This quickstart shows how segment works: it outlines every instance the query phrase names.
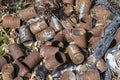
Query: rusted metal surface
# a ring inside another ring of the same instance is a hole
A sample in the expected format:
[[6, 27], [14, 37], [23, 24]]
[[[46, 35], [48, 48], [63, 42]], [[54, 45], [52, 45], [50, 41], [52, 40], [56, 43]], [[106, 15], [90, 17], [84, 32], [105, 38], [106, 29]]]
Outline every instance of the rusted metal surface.
[[72, 35], [71, 36], [75, 43], [82, 48], [86, 48], [87, 46], [86, 34], [86, 30], [82, 28], [74, 28], [72, 31]]
[[2, 66], [2, 71], [1, 69], [3, 80], [13, 80], [15, 72], [14, 74], [14, 66], [11, 64], [6, 64]]
[[32, 33], [31, 33], [29, 28], [28, 25], [22, 25], [19, 30], [21, 43], [30, 42], [28, 41], [33, 41], [33, 37]]
[[94, 70], [89, 70], [81, 75], [81, 74], [78, 73], [77, 76], [77, 80], [101, 80], [100, 77], [99, 71], [96, 69], [92, 69]]
[[76, 0], [62, 0], [64, 4], [69, 4], [74, 5], [75, 1]]
[[61, 75], [60, 80], [76, 80], [76, 77], [74, 72], [71, 71], [67, 71], [65, 72]]
[[41, 19], [43, 20], [33, 23], [29, 26], [32, 33], [35, 34], [43, 30], [48, 27], [48, 26], [44, 19]]
[[70, 43], [70, 45], [68, 47], [68, 53], [73, 63], [78, 64], [82, 63], [84, 60], [84, 56], [76, 44], [72, 43]]
[[106, 71], [107, 70], [107, 66], [104, 60], [102, 59], [98, 61], [96, 65], [97, 68], [102, 72]]
[[74, 10], [73, 11], [73, 6], [69, 4], [65, 5], [63, 8], [63, 12], [68, 16], [70, 16]]
[[7, 63], [6, 59], [2, 56], [0, 56], [0, 72], [1, 70], [3, 65], [6, 64], [7, 64]]
[[20, 19], [20, 18], [16, 16], [14, 16], [8, 15], [4, 17], [3, 20], [2, 24], [4, 28], [19, 28], [20, 26], [20, 22], [21, 24]]
[[23, 80], [23, 78], [19, 76], [14, 79], [15, 80]]
[[20, 62], [16, 61], [12, 64], [14, 64], [16, 71], [17, 74], [15, 75], [19, 75], [23, 77], [23, 76], [29, 72], [29, 71], [26, 66], [25, 66]]
[[63, 63], [65, 63], [66, 59], [65, 55], [63, 53], [59, 52], [59, 48], [55, 47], [47, 46], [42, 46], [40, 50], [40, 56], [44, 58], [45, 60], [45, 66], [48, 70], [52, 70], [59, 66]]
[[15, 43], [10, 45], [9, 44], [9, 49], [10, 53], [9, 53], [13, 58], [15, 60], [19, 60], [20, 58], [24, 58], [25, 56], [24, 52], [22, 50], [19, 46], [19, 45]]
[[119, 27], [115, 36], [116, 41], [117, 43], [120, 42], [120, 29]]
[[31, 69], [39, 63], [41, 59], [39, 55], [39, 52], [35, 51], [32, 52], [22, 61]]
[[33, 6], [26, 8], [20, 11], [18, 15], [21, 19], [25, 20], [29, 20], [28, 19], [36, 17], [37, 15], [36, 11], [34, 6]]
[[53, 39], [55, 35], [55, 30], [54, 32], [53, 28], [49, 27], [44, 30], [36, 34], [36, 39], [42, 43], [49, 40]]

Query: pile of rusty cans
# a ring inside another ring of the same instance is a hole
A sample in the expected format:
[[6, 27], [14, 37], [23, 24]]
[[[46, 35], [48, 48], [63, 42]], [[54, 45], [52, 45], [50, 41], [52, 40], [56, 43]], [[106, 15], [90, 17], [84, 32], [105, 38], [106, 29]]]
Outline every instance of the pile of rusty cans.
[[[109, 69], [104, 58], [100, 59], [96, 64], [96, 68], [92, 69], [87, 64], [88, 60], [94, 60], [92, 59], [87, 59], [91, 54], [89, 53], [93, 52], [94, 54], [94, 49], [102, 38], [104, 37], [104, 30], [107, 26], [108, 24], [112, 22], [112, 17], [114, 17], [114, 14], [109, 10], [98, 4], [97, 4], [92, 0], [35, 0], [33, 4], [26, 7], [20, 10], [18, 14], [14, 15], [10, 14], [3, 17], [2, 26], [4, 27], [2, 28], [15, 29], [18, 34], [19, 39], [20, 41], [19, 42], [15, 42], [9, 45], [8, 47], [9, 53], [6, 54], [2, 56], [0, 56], [0, 72], [1, 70], [3, 80], [105, 80], [104, 77], [108, 74], [105, 74]], [[114, 42], [113, 44], [120, 42], [120, 28], [119, 28], [115, 36]], [[108, 80], [110, 79], [105, 79]]]

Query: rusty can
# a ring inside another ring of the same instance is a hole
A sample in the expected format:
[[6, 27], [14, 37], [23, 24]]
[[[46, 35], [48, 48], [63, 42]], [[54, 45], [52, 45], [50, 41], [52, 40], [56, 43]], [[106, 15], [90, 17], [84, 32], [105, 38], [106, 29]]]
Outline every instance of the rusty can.
[[95, 27], [90, 30], [89, 29], [89, 34], [90, 32], [93, 36], [97, 37], [101, 37], [103, 29], [105, 28], [101, 26], [96, 26], [98, 27]]
[[41, 57], [40, 59], [39, 52], [35, 51], [31, 52], [23, 61], [23, 63], [24, 63], [31, 69], [39, 63], [40, 63]]
[[15, 43], [10, 45], [9, 44], [9, 49], [10, 53], [8, 53], [12, 56], [14, 60], [19, 60], [20, 58], [24, 58], [25, 56], [25, 55], [22, 50], [19, 46], [19, 45]]
[[32, 33], [31, 33], [28, 25], [25, 25], [21, 26], [19, 30], [21, 43], [26, 44], [24, 43], [32, 42], [33, 41], [33, 37]]
[[52, 16], [51, 18], [50, 25], [55, 31], [56, 32], [60, 31], [61, 29], [62, 31], [62, 25], [61, 24], [55, 16]]
[[71, 38], [72, 32], [69, 30], [63, 30], [64, 36], [65, 34], [65, 40], [66, 38], [67, 42], [72, 42], [74, 40]]
[[71, 42], [67, 49], [68, 51], [68, 55], [69, 53], [70, 58], [74, 64], [79, 64], [83, 62], [84, 60], [84, 56], [81, 52], [77, 45], [73, 42]]
[[107, 20], [109, 17], [111, 13], [110, 11], [104, 8], [100, 5], [96, 5], [98, 6], [94, 6], [94, 7], [91, 11], [92, 17], [96, 19], [97, 20]]
[[107, 65], [106, 65], [104, 60], [102, 59], [101, 59], [97, 62], [96, 67], [102, 72], [103, 72], [107, 70]]
[[72, 31], [72, 35], [71, 36], [75, 43], [82, 48], [86, 48], [87, 47], [86, 34], [86, 30], [82, 28], [74, 28]]
[[13, 80], [15, 72], [14, 74], [14, 66], [11, 64], [6, 64], [2, 66], [2, 71], [1, 69], [3, 80]]
[[20, 11], [18, 15], [20, 18], [21, 19], [26, 20], [36, 17], [37, 15], [36, 11], [34, 6], [32, 6], [27, 8], [26, 8]]
[[6, 15], [8, 16], [6, 16], [3, 18], [3, 22], [2, 23], [3, 27], [8, 28], [19, 28], [20, 26], [20, 18], [16, 16]]
[[59, 66], [63, 63], [65, 63], [66, 59], [65, 55], [61, 52], [59, 52], [59, 48], [50, 46], [42, 46], [40, 50], [40, 56], [44, 58], [45, 60], [45, 66], [48, 70], [52, 70], [57, 69], [55, 68]]
[[119, 27], [116, 33], [115, 38], [116, 42], [120, 42], [120, 29]]
[[77, 79], [75, 80], [100, 80], [100, 75], [98, 70], [96, 69], [92, 69], [90, 70], [89, 70], [86, 72], [82, 74], [78, 73], [77, 73], [76, 77]]
[[76, 77], [74, 72], [71, 71], [67, 71], [65, 72], [61, 75], [60, 80], [76, 80]]
[[55, 30], [54, 32], [53, 28], [49, 27], [44, 30], [40, 32], [35, 35], [36, 36], [36, 40], [42, 43], [43, 43], [54, 38], [55, 34]]
[[69, 4], [65, 5], [64, 4], [63, 11], [67, 16], [70, 16], [74, 10], [73, 11], [73, 6]]
[[52, 45], [57, 47], [62, 48], [64, 47], [64, 44], [63, 44], [65, 41], [65, 34], [64, 36], [63, 31], [61, 31], [57, 33], [52, 42]]
[[75, 0], [62, 0], [64, 4], [69, 4], [74, 5], [75, 4]]
[[45, 4], [47, 8], [57, 8], [58, 6], [57, 1], [55, 0], [45, 0], [44, 2], [43, 0], [44, 6]]
[[23, 77], [23, 76], [29, 72], [28, 68], [20, 62], [16, 61], [13, 63], [17, 74], [15, 75], [19, 75]]
[[83, 17], [88, 15], [92, 4], [92, 1], [90, 0], [76, 0], [76, 12], [77, 10], [80, 14], [79, 15], [79, 19], [80, 21]]
[[2, 56], [0, 56], [0, 72], [1, 70], [3, 65], [6, 64], [7, 64], [7, 60]]
[[44, 19], [42, 19], [42, 20], [34, 23], [29, 26], [32, 33], [35, 34], [43, 30], [48, 27], [48, 26]]
[[19, 76], [18, 76], [13, 80], [23, 80], [23, 78]]

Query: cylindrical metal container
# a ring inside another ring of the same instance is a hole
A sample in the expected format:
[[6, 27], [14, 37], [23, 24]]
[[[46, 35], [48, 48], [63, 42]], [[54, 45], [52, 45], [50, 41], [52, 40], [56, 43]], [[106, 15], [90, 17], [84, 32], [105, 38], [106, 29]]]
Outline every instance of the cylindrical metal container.
[[2, 72], [2, 74], [3, 80], [13, 80], [13, 79], [15, 75], [13, 74], [15, 74], [14, 71], [14, 66], [11, 64], [7, 64], [3, 65], [1, 72]]
[[44, 19], [42, 19], [42, 20], [34, 23], [29, 26], [32, 33], [35, 34], [43, 30], [48, 27], [48, 26]]
[[21, 19], [26, 20], [36, 17], [37, 15], [36, 11], [34, 6], [33, 6], [26, 8], [20, 11], [18, 15]]
[[37, 40], [42, 43], [44, 43], [46, 41], [50, 40], [54, 38], [55, 34], [54, 30], [50, 27], [49, 27], [44, 30], [36, 34], [36, 40]]
[[75, 1], [76, 0], [62, 0], [64, 4], [69, 4], [74, 5]]
[[64, 63], [65, 63], [66, 59], [65, 55], [61, 52], [59, 52], [59, 48], [50, 46], [42, 46], [40, 50], [40, 56], [44, 58], [45, 60], [45, 66], [48, 70], [52, 70], [57, 69], [55, 68], [59, 66]]
[[11, 44], [10, 43], [9, 48], [10, 53], [9, 53], [13, 58], [15, 60], [19, 60], [20, 58], [24, 58], [25, 56], [25, 55], [22, 50], [19, 46], [18, 44], [14, 43], [15, 44]]
[[23, 61], [23, 63], [24, 63], [31, 69], [37, 65], [39, 62], [40, 64], [41, 57], [40, 59], [39, 52], [35, 51], [31, 52]]
[[24, 25], [20, 27], [19, 31], [21, 43], [25, 43], [24, 44], [28, 42], [32, 42], [33, 41], [33, 37], [32, 33], [31, 33], [28, 25]]
[[86, 36], [86, 32], [85, 29], [81, 28], [74, 28], [72, 31], [72, 35], [71, 36], [75, 43], [82, 48], [86, 48], [87, 46]]
[[84, 56], [81, 52], [77, 45], [73, 43], [70, 43], [70, 44], [67, 49], [68, 49], [68, 53], [70, 57], [70, 58], [74, 64], [79, 64], [83, 62], [84, 60]]
[[19, 28], [20, 26], [20, 18], [16, 16], [6, 15], [8, 16], [6, 16], [3, 18], [3, 22], [2, 23], [3, 27], [8, 28]]
[[13, 80], [23, 80], [23, 78], [19, 76], [18, 76]]
[[67, 71], [65, 72], [61, 75], [60, 80], [76, 80], [76, 77], [74, 72], [71, 71]]
[[73, 5], [67, 4], [68, 5], [64, 5], [63, 10], [64, 13], [68, 16], [70, 16], [74, 10], [73, 9]]
[[115, 39], [117, 43], [120, 42], [120, 29], [119, 27], [116, 33], [115, 38]]
[[2, 56], [0, 56], [0, 72], [1, 70], [3, 65], [6, 64], [7, 64], [7, 63], [6, 59]]

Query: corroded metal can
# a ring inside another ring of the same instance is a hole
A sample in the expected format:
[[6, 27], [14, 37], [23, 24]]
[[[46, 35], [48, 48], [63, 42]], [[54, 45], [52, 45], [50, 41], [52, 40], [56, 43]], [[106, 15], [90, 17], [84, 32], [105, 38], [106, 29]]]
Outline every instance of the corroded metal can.
[[89, 13], [90, 7], [91, 9], [92, 1], [90, 0], [76, 0], [76, 12], [77, 10], [80, 14], [79, 15], [79, 19], [80, 21], [82, 17], [83, 19], [83, 17], [88, 15]]
[[65, 34], [64, 36], [63, 31], [61, 31], [57, 33], [52, 42], [52, 45], [57, 47], [62, 48], [64, 47], [64, 44], [63, 44], [65, 41]]
[[107, 65], [106, 65], [104, 60], [102, 59], [101, 59], [97, 62], [96, 67], [102, 72], [103, 72], [107, 70]]
[[20, 62], [16, 61], [12, 64], [14, 64], [14, 68], [15, 68], [17, 74], [15, 75], [19, 75], [23, 77], [23, 76], [29, 72], [29, 71], [26, 66], [25, 66]]
[[93, 70], [88, 70], [88, 71], [82, 74], [77, 73], [76, 77], [77, 79], [75, 80], [100, 80], [100, 75], [98, 70], [96, 69], [91, 69]]
[[26, 8], [20, 11], [18, 15], [21, 19], [25, 20], [36, 17], [37, 15], [36, 11], [34, 6], [33, 6]]
[[45, 67], [49, 70], [57, 69], [55, 68], [59, 66], [64, 63], [65, 63], [66, 59], [65, 55], [61, 52], [59, 52], [59, 48], [50, 46], [42, 46], [40, 50], [40, 56], [44, 58], [45, 60]]
[[83, 62], [84, 60], [84, 56], [81, 52], [77, 45], [75, 43], [71, 42], [67, 49], [68, 51], [68, 55], [69, 53], [70, 58], [74, 64], [79, 64]]
[[39, 55], [39, 52], [35, 51], [31, 52], [23, 61], [23, 63], [24, 63], [31, 69], [39, 63], [41, 59]]
[[23, 78], [19, 76], [18, 76], [13, 80], [23, 80]]
[[19, 46], [19, 45], [15, 43], [10, 45], [9, 44], [9, 49], [10, 53], [8, 53], [12, 56], [14, 60], [19, 60], [20, 58], [24, 58], [25, 56], [25, 55], [22, 50]]
[[65, 5], [63, 8], [63, 12], [68, 16], [70, 16], [74, 10], [73, 11], [73, 6], [69, 4]]
[[7, 63], [6, 59], [2, 56], [0, 56], [0, 72], [1, 70], [3, 65], [6, 64], [7, 64]]
[[61, 24], [55, 16], [52, 16], [51, 18], [50, 25], [55, 31], [56, 32], [60, 31], [61, 29], [62, 31], [62, 25]]
[[43, 30], [48, 27], [48, 26], [44, 19], [42, 19], [42, 20], [34, 23], [29, 26], [32, 33], [35, 34]]
[[74, 72], [71, 71], [67, 71], [65, 72], [61, 75], [60, 80], [76, 80], [76, 77]]
[[24, 43], [31, 42], [33, 41], [33, 37], [32, 33], [31, 33], [28, 25], [24, 25], [22, 26], [21, 26], [19, 30], [21, 43], [26, 44]]
[[44, 30], [40, 32], [35, 35], [36, 36], [36, 40], [37, 40], [42, 43], [44, 43], [46, 41], [53, 39], [55, 35], [55, 30], [54, 32], [53, 28], [49, 27]]
[[86, 34], [86, 30], [82, 28], [74, 28], [72, 31], [72, 35], [71, 36], [75, 43], [82, 48], [86, 48], [87, 47]]
[[103, 32], [104, 27], [100, 26], [96, 27], [95, 27], [90, 30], [89, 29], [89, 34], [90, 32], [93, 36], [97, 37], [100, 37], [102, 34], [102, 30]]
[[19, 28], [20, 26], [20, 18], [16, 16], [6, 15], [8, 16], [6, 16], [3, 18], [3, 22], [2, 23], [3, 27], [8, 28]]
[[98, 6], [94, 6], [94, 7], [91, 11], [92, 17], [96, 19], [97, 20], [107, 20], [109, 17], [111, 13], [110, 11], [104, 8], [100, 5], [96, 5]]
[[75, 1], [76, 0], [62, 0], [64, 4], [69, 4], [74, 5]]
[[2, 71], [1, 69], [3, 80], [13, 80], [14, 76], [14, 66], [11, 64], [6, 64], [2, 66]]
[[72, 42], [73, 40], [71, 37], [72, 34], [70, 30], [63, 30], [63, 32], [67, 41], [68, 42]]
[[119, 27], [116, 33], [115, 38], [116, 42], [120, 42], [120, 29]]

